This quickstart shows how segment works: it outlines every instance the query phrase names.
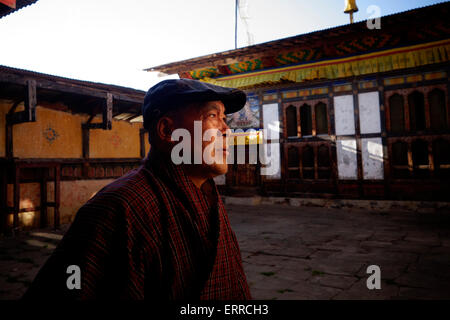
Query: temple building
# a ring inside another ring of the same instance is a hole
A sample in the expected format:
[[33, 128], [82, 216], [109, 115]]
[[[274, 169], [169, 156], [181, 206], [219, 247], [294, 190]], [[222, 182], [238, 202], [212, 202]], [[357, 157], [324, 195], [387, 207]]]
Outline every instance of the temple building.
[[[228, 173], [216, 179], [222, 195], [365, 199], [421, 200], [449, 201], [450, 189], [450, 85], [449, 81], [450, 65], [450, 2], [439, 4], [383, 17], [377, 22], [365, 21], [150, 68], [148, 70], [245, 90], [249, 99], [244, 109], [229, 116], [228, 123], [234, 132], [230, 142], [235, 146]], [[0, 232], [51, 225], [56, 227], [72, 221], [78, 209], [102, 187], [139, 165], [150, 149], [148, 135], [143, 128], [141, 110], [145, 92], [128, 88], [65, 78], [8, 67], [0, 66]], [[35, 1], [11, 1], [1, 0], [0, 17]], [[345, 12], [352, 13], [358, 11], [355, 2], [350, 0]]]
[[[245, 163], [233, 162], [227, 175], [218, 181], [224, 194], [245, 196], [256, 194], [266, 196], [315, 197], [372, 199], [449, 200], [450, 186], [450, 118], [449, 113], [450, 3], [446, 2], [383, 17], [378, 21], [369, 20], [237, 49], [158, 66], [146, 70], [169, 74], [177, 74], [182, 78], [196, 79], [221, 86], [240, 88], [246, 91], [249, 101], [242, 111], [229, 117], [229, 126], [236, 131], [235, 147], [248, 155]], [[262, 174], [268, 164], [252, 158], [250, 150], [255, 143], [263, 150], [259, 132], [266, 128], [266, 148], [271, 147], [271, 165], [277, 168], [270, 174]], [[354, 3], [346, 12], [353, 13], [358, 9]]]
[[142, 159], [149, 152], [148, 138], [142, 127], [141, 108], [145, 92], [128, 88], [76, 80], [7, 67], [0, 66], [0, 207], [1, 231], [8, 231], [34, 227], [57, 226], [61, 223], [68, 223], [72, 221], [78, 209], [93, 195], [104, 186], [133, 168], [138, 167]]

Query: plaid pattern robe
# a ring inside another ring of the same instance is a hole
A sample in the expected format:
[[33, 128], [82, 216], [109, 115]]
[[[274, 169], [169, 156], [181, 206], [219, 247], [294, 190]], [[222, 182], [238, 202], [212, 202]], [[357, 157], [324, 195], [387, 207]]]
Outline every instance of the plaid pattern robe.
[[[70, 298], [77, 299], [110, 298], [168, 300], [191, 299], [238, 300], [251, 298], [243, 267], [239, 248], [235, 235], [230, 226], [228, 217], [213, 180], [207, 181], [217, 201], [210, 203], [201, 191], [189, 179], [182, 168], [152, 154], [139, 168], [128, 173], [102, 189], [79, 210], [74, 221], [59, 245], [39, 272], [24, 298]], [[68, 290], [66, 283], [70, 275], [66, 272], [68, 265], [79, 265], [81, 272], [81, 289]]]

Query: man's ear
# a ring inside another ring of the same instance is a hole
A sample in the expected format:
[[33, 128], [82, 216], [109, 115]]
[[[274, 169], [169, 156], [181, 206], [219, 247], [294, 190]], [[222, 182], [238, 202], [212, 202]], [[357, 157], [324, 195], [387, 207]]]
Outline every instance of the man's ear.
[[164, 142], [171, 143], [171, 137], [172, 133], [175, 129], [174, 122], [171, 118], [164, 116], [158, 120], [156, 127], [156, 132], [160, 140]]

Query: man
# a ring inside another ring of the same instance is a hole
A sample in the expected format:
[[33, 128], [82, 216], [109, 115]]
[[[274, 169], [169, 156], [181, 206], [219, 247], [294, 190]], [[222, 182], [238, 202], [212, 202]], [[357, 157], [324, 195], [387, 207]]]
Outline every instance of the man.
[[[183, 299], [203, 299], [226, 300], [249, 299], [250, 293], [243, 269], [239, 247], [234, 233], [231, 229], [225, 209], [212, 178], [225, 173], [227, 169], [226, 159], [227, 155], [225, 114], [236, 112], [244, 106], [246, 101], [245, 93], [239, 90], [211, 85], [193, 80], [164, 80], [148, 90], [143, 105], [144, 127], [149, 131], [151, 150], [143, 165], [120, 178], [101, 190], [79, 210], [73, 223], [55, 251], [40, 271], [24, 298], [72, 298], [76, 299], [111, 298], [166, 300]], [[172, 152], [179, 142], [187, 145], [188, 140], [193, 145], [191, 149], [187, 148], [178, 153]], [[210, 141], [197, 140], [199, 132], [203, 136], [208, 130], [219, 133], [210, 137]], [[184, 135], [185, 141], [176, 142], [172, 139], [176, 132], [188, 132], [190, 136]], [[208, 147], [212, 146], [208, 161], [203, 156]], [[79, 271], [80, 282], [77, 287], [75, 271]], [[187, 160], [178, 165], [180, 156]]]

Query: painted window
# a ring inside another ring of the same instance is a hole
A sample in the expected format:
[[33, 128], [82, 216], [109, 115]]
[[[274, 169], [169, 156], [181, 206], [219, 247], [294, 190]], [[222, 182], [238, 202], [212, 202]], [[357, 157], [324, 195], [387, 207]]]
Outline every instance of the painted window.
[[302, 148], [302, 159], [303, 175], [303, 179], [314, 179], [314, 151], [312, 146], [307, 145]]
[[408, 161], [408, 146], [406, 142], [398, 141], [392, 144], [392, 157], [391, 161], [392, 161], [393, 174], [394, 178], [409, 178]]
[[318, 178], [321, 179], [329, 179], [331, 176], [331, 161], [330, 157], [329, 148], [327, 145], [320, 145], [318, 149], [317, 161], [318, 169]]
[[447, 128], [447, 118], [445, 102], [445, 94], [443, 90], [435, 89], [430, 92], [428, 96], [428, 100], [430, 108], [430, 120], [431, 128], [439, 130], [439, 129], [443, 129]]
[[316, 134], [328, 134], [328, 128], [327, 111], [327, 107], [325, 103], [321, 102], [319, 102], [319, 103], [315, 105], [315, 118], [316, 130]]
[[390, 118], [390, 131], [396, 133], [404, 132], [405, 131], [404, 108], [404, 101], [403, 96], [402, 96], [398, 94], [394, 94], [389, 98]]
[[296, 137], [298, 136], [297, 129], [297, 114], [296, 107], [291, 105], [286, 110], [286, 115], [287, 133], [287, 137]]
[[312, 134], [312, 115], [311, 106], [307, 104], [303, 104], [300, 108], [300, 119], [301, 133], [302, 137], [307, 136], [311, 136]]
[[420, 131], [426, 129], [425, 110], [424, 96], [421, 92], [415, 91], [408, 96], [409, 111], [410, 121], [410, 131]]
[[435, 165], [435, 169], [438, 174], [440, 178], [446, 177], [447, 179], [450, 175], [450, 142], [446, 140], [440, 139], [433, 142], [433, 156]]
[[300, 165], [299, 157], [298, 148], [294, 147], [290, 147], [288, 150], [288, 177], [291, 179], [298, 179], [300, 178], [299, 171], [299, 163]]
[[412, 142], [412, 146], [413, 170], [415, 178], [423, 178], [428, 177], [429, 173], [428, 145], [426, 141], [418, 139]]

